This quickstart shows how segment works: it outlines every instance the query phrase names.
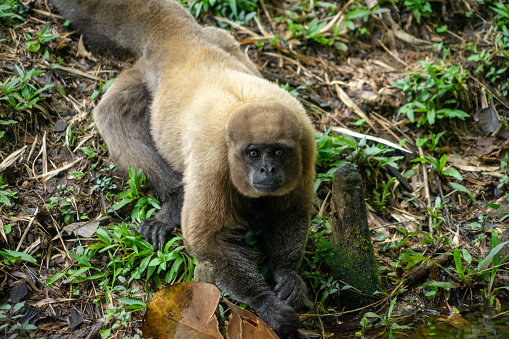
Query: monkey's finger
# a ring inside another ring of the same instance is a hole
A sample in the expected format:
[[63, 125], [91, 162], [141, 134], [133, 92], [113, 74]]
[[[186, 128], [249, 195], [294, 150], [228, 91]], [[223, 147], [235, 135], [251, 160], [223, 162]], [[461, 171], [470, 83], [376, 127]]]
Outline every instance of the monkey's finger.
[[292, 286], [285, 281], [281, 281], [283, 282], [278, 283], [274, 289], [274, 290], [278, 296], [281, 300], [286, 300], [291, 294], [294, 290], [293, 286]]

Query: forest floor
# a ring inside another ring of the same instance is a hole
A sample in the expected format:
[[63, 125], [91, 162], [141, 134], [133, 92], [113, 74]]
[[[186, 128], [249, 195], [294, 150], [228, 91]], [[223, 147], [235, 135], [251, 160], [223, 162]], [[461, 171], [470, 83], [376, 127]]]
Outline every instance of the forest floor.
[[[311, 232], [316, 248], [308, 253], [301, 272], [316, 302], [313, 308], [302, 316], [306, 337], [429, 337], [507, 337], [509, 332], [509, 275], [507, 256], [509, 252], [509, 170], [507, 166], [509, 147], [509, 6], [495, 0], [429, 1], [363, 1], [333, 2], [305, 0], [235, 2], [194, 1], [191, 9], [202, 25], [218, 25], [232, 31], [264, 77], [279, 84], [301, 100], [315, 124], [317, 135], [317, 208]], [[45, 1], [0, 0], [0, 337], [91, 338], [99, 336], [130, 337], [140, 335], [145, 303], [159, 286], [191, 279], [194, 260], [186, 254], [182, 239], [177, 237], [164, 253], [156, 253], [132, 233], [136, 224], [157, 209], [158, 203], [148, 195], [148, 185], [140, 176], [120, 177], [109, 160], [107, 148], [93, 124], [92, 111], [111, 82], [135, 60], [89, 49], [61, 16]], [[370, 228], [382, 284], [378, 303], [354, 312], [344, 312], [340, 295], [345, 283], [333, 280], [330, 274], [330, 245], [329, 196], [334, 170], [346, 161], [354, 163], [364, 179]], [[343, 134], [341, 128], [363, 134], [359, 137]]]

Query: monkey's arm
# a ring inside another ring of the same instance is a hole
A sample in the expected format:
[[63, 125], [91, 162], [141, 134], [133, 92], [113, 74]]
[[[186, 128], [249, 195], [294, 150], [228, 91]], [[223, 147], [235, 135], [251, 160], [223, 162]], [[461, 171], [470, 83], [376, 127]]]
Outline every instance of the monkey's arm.
[[[281, 301], [267, 283], [253, 262], [249, 251], [240, 246], [241, 242], [244, 221], [232, 215], [237, 210], [228, 204], [228, 198], [224, 197], [225, 188], [207, 187], [212, 191], [216, 192], [212, 198], [194, 185], [190, 185], [186, 190], [183, 212], [182, 225], [184, 235], [189, 249], [199, 262], [210, 262], [214, 269], [216, 282], [220, 289], [228, 293], [232, 298], [246, 303], [257, 311], [261, 319], [284, 338], [296, 336], [300, 323], [297, 315], [292, 308]], [[212, 186], [220, 180], [209, 179], [208, 183]]]
[[127, 175], [129, 165], [133, 168], [136, 174], [141, 168], [153, 187], [153, 193], [163, 202], [162, 209], [155, 217], [143, 221], [138, 230], [146, 240], [162, 249], [170, 232], [176, 227], [180, 225], [180, 213], [183, 201], [182, 176], [171, 168], [156, 150], [150, 132], [150, 108], [152, 96], [145, 81], [148, 73], [146, 62], [138, 61], [134, 67], [121, 73], [105, 94], [94, 111], [95, 123], [108, 147], [112, 160], [123, 174]]
[[311, 305], [307, 295], [307, 288], [297, 272], [300, 266], [302, 259], [309, 232], [309, 215], [307, 206], [301, 206], [299, 203], [284, 207], [279, 206], [277, 214], [269, 224], [265, 225], [266, 230], [261, 232], [262, 240], [261, 244], [263, 250], [267, 256], [269, 267], [273, 273], [273, 277], [276, 283], [274, 290], [279, 298], [295, 310], [300, 310]]

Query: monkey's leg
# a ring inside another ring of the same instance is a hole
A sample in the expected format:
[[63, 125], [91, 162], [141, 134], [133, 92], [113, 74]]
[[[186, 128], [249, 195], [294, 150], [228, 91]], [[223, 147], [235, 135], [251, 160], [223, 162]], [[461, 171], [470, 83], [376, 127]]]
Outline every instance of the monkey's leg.
[[309, 216], [306, 214], [299, 215], [299, 208], [293, 208], [288, 210], [278, 211], [275, 218], [265, 225], [261, 235], [262, 239], [261, 244], [262, 249], [267, 256], [269, 267], [273, 273], [273, 277], [276, 283], [274, 290], [278, 297], [286, 304], [290, 306], [296, 311], [301, 310], [305, 307], [311, 306], [311, 302], [307, 296], [307, 289], [304, 282], [299, 276], [297, 272], [301, 263], [305, 246], [307, 241], [309, 230]]
[[203, 30], [204, 38], [208, 41], [222, 49], [232, 55], [236, 58], [247, 67], [252, 74], [261, 77], [259, 71], [252, 61], [243, 53], [238, 42], [237, 42], [233, 36], [223, 29], [216, 27], [210, 26], [208, 27], [204, 27]]
[[145, 239], [153, 244], [163, 247], [167, 237], [176, 226], [180, 225], [181, 210], [183, 202], [182, 176], [173, 170], [156, 151], [150, 133], [149, 125], [151, 97], [143, 78], [147, 73], [143, 68], [143, 63], [139, 62], [133, 68], [123, 72], [119, 76], [106, 92], [94, 112], [95, 122], [104, 140], [108, 146], [111, 158], [118, 168], [126, 175], [130, 165], [136, 172], [141, 168], [153, 187], [154, 194], [164, 203], [161, 209], [154, 218], [144, 220], [138, 229]]

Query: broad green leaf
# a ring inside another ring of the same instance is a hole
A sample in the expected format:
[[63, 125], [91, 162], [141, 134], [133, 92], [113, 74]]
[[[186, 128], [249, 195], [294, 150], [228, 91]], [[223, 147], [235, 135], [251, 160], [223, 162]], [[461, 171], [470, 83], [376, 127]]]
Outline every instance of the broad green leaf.
[[476, 200], [472, 193], [465, 187], [462, 185], [457, 183], [451, 182], [448, 184], [454, 189], [467, 194], [473, 202], [476, 202]]

